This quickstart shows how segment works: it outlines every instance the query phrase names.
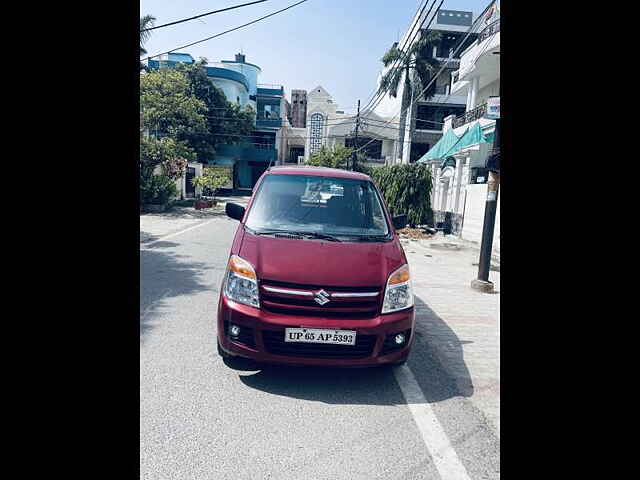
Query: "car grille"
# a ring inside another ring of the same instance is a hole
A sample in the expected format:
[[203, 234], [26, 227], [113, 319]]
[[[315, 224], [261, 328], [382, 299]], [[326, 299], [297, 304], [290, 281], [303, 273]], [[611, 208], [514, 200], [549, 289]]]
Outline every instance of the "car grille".
[[371, 356], [376, 340], [376, 335], [356, 335], [356, 345], [340, 345], [284, 342], [284, 330], [278, 331], [263, 331], [262, 334], [265, 347], [268, 352], [275, 355], [324, 359], [352, 359], [365, 358]]
[[[377, 286], [347, 287], [323, 286], [304, 284], [296, 284], [266, 280], [261, 280], [261, 308], [276, 313], [295, 315], [316, 316], [328, 318], [362, 319], [376, 316], [380, 309], [381, 288]], [[317, 304], [312, 294], [322, 289], [329, 294], [329, 302], [323, 305]], [[341, 298], [341, 294], [353, 295]], [[358, 294], [373, 294], [377, 295], [366, 295], [358, 296]]]

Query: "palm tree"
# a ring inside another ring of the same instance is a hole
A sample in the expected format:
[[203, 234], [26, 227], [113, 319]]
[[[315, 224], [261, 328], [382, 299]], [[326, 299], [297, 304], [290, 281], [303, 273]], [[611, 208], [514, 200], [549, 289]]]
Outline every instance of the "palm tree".
[[[145, 30], [154, 26], [156, 18], [151, 15], [146, 15], [140, 18], [140, 56], [146, 55], [147, 52], [143, 45], [150, 38], [151, 32]], [[142, 62], [140, 62], [140, 70], [144, 70], [146, 68]]]
[[[386, 68], [397, 62], [396, 68], [389, 69], [382, 77], [378, 92], [381, 96], [387, 92], [396, 99], [401, 80], [404, 84], [401, 106], [399, 137], [400, 141], [399, 154], [402, 158], [404, 144], [405, 124], [407, 111], [413, 100], [414, 94], [421, 92], [423, 88], [427, 86], [441, 66], [440, 62], [432, 55], [433, 46], [437, 45], [441, 38], [441, 34], [436, 31], [423, 31], [419, 39], [412, 44], [405, 55], [402, 50], [398, 49], [397, 43], [390, 48], [381, 59]], [[433, 82], [421, 97], [425, 100], [431, 99], [435, 92], [435, 82]]]

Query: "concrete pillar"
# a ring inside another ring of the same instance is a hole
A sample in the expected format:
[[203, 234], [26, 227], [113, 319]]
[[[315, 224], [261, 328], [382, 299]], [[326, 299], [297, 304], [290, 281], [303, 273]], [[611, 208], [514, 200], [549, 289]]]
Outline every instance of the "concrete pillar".
[[454, 183], [455, 187], [455, 194], [453, 206], [453, 212], [457, 214], [462, 213], [460, 207], [460, 202], [461, 192], [464, 187], [463, 182], [463, 177], [462, 173], [463, 167], [463, 161], [461, 157], [456, 157], [456, 164], [455, 179]]
[[473, 77], [471, 81], [470, 96], [470, 104], [467, 108], [467, 110], [470, 110], [476, 107], [476, 103], [477, 95], [479, 84], [479, 77]]
[[453, 124], [452, 126], [453, 121], [456, 117], [457, 116], [453, 114], [444, 118], [443, 133], [443, 134], [447, 132], [448, 130], [453, 128]]
[[402, 164], [409, 164], [411, 152], [412, 130], [411, 128], [413, 119], [414, 106], [413, 99], [408, 107], [407, 112], [405, 123], [404, 142], [403, 149]]

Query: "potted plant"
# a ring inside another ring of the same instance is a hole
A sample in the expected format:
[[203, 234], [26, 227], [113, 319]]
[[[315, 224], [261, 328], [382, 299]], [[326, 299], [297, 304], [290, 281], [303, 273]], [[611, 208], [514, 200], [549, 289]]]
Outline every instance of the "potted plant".
[[210, 200], [203, 198], [202, 193], [199, 194], [195, 206], [196, 209], [206, 208], [210, 208], [217, 205], [215, 194], [219, 188], [223, 187], [228, 181], [228, 175], [224, 173], [221, 169], [209, 168], [204, 168], [203, 175], [192, 179], [192, 183], [197, 190], [198, 188], [200, 192], [212, 193]]

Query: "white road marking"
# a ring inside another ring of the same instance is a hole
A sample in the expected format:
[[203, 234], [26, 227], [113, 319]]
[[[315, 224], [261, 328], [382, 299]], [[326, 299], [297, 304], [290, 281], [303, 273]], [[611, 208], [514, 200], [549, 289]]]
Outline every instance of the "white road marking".
[[405, 365], [394, 369], [394, 374], [411, 413], [442, 480], [471, 480], [462, 464], [430, 405], [427, 401], [421, 389], [409, 367]]
[[147, 247], [156, 243], [164, 241], [168, 239], [182, 234], [192, 230], [203, 226], [213, 222], [216, 219], [211, 219], [213, 220], [206, 221], [187, 228], [174, 233], [170, 234], [148, 243], [141, 244], [141, 249], [144, 249], [144, 247]]

